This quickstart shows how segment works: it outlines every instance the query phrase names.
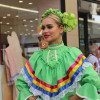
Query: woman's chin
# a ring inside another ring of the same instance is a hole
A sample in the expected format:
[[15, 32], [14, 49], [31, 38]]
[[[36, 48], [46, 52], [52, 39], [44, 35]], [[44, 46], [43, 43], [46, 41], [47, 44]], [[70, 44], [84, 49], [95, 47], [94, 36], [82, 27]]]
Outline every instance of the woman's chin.
[[51, 40], [49, 38], [45, 38], [45, 41], [48, 42]]

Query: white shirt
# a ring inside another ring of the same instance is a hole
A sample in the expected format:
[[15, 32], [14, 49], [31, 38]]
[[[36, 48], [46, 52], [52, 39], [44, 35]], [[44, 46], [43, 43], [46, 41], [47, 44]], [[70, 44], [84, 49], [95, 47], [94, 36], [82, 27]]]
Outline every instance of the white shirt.
[[93, 68], [95, 63], [96, 65], [96, 69], [94, 70], [98, 72], [99, 64], [98, 58], [93, 54], [89, 54], [89, 57], [88, 55], [87, 59], [93, 66]]

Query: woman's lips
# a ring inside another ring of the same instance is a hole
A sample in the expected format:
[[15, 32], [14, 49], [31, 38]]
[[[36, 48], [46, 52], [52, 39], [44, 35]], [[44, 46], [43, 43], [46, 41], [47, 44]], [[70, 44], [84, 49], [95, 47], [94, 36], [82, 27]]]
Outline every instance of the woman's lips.
[[47, 38], [51, 35], [45, 34], [44, 37]]

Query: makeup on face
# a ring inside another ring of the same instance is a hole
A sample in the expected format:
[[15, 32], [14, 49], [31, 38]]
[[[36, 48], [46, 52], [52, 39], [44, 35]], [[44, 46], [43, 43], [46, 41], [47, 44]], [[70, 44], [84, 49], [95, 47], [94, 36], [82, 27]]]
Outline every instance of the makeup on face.
[[52, 29], [54, 26], [52, 24], [48, 24], [46, 25], [42, 25], [42, 30], [45, 30], [47, 28], [48, 29]]
[[56, 23], [54, 19], [48, 17], [44, 19], [42, 23], [42, 28], [41, 26], [42, 30], [42, 33], [46, 41], [50, 44], [54, 44], [58, 43], [58, 41], [61, 37], [60, 30], [61, 30], [57, 23]]
[[44, 37], [47, 38], [51, 35], [49, 33], [48, 35], [48, 30], [52, 29], [54, 26], [51, 24], [46, 24], [48, 25], [44, 25], [43, 24], [42, 29], [44, 32]]

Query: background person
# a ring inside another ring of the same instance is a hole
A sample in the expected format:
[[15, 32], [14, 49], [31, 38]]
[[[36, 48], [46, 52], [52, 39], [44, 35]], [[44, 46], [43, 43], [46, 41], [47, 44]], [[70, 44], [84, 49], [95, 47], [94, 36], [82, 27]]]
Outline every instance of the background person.
[[[73, 30], [76, 26], [77, 21], [72, 13], [62, 13], [58, 10], [49, 8], [42, 16], [41, 23], [42, 32], [45, 39], [48, 43], [49, 44], [47, 49], [42, 49], [39, 51], [35, 52], [29, 60], [25, 65], [21, 72], [22, 73], [18, 79], [17, 78], [17, 83], [16, 85], [19, 91], [19, 95], [18, 100], [22, 100], [26, 99], [31, 100], [36, 100], [37, 96], [39, 100], [39, 96], [42, 100], [74, 100], [89, 99], [93, 100], [100, 99], [99, 94], [98, 96], [97, 90], [100, 90], [100, 80], [97, 74], [93, 69], [91, 66], [93, 65], [89, 63], [86, 58], [78, 48], [64, 46], [62, 39], [63, 32], [69, 31]], [[79, 82], [81, 86], [80, 89], [76, 91], [77, 85]]]
[[92, 64], [95, 71], [98, 72], [99, 63], [98, 60], [98, 46], [95, 44], [94, 44], [90, 46], [89, 49], [90, 54], [88, 55], [87, 60]]
[[38, 44], [41, 49], [45, 49], [48, 48], [48, 42], [46, 42], [43, 36], [44, 35], [39, 35], [38, 38], [39, 41]]
[[[99, 63], [98, 72], [99, 78], [100, 76], [100, 46], [98, 46], [98, 61]], [[99, 92], [99, 94], [100, 94], [100, 93]]]

